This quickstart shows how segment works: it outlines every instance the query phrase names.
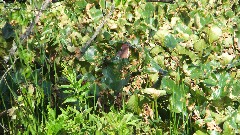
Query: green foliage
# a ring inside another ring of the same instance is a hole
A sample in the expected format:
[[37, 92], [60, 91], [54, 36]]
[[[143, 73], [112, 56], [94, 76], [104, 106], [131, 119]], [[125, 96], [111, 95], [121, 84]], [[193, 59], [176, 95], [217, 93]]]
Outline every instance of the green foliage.
[[63, 74], [70, 83], [69, 85], [61, 85], [60, 88], [65, 89], [63, 92], [63, 93], [68, 94], [71, 96], [67, 97], [63, 103], [69, 103], [78, 102], [79, 108], [84, 107], [85, 101], [88, 97], [89, 83], [87, 82], [86, 84], [82, 85], [84, 79], [82, 78], [78, 80], [77, 81], [77, 76], [76, 72], [72, 69], [66, 66], [67, 65], [62, 65], [64, 69], [63, 70]]
[[[6, 134], [144, 134], [169, 134], [239, 134], [240, 119], [239, 106], [240, 73], [239, 69], [240, 59], [239, 45], [240, 41], [240, 21], [239, 17], [240, 9], [238, 0], [227, 1], [205, 0], [195, 0], [191, 1], [179, 0], [172, 4], [157, 2], [114, 0], [113, 2], [102, 0], [97, 1], [87, 0], [67, 0], [49, 4], [48, 8], [42, 12], [40, 19], [34, 26], [31, 33], [26, 40], [21, 41], [20, 37], [25, 31], [42, 5], [42, 1], [28, 1], [24, 3], [0, 3], [0, 26], [1, 30], [0, 35], [0, 75], [6, 74], [0, 82], [0, 112], [1, 126]], [[121, 59], [116, 57], [124, 42], [128, 42], [132, 45], [128, 48], [131, 53], [128, 59]], [[86, 43], [93, 37], [101, 23], [105, 22], [96, 37], [91, 43], [89, 48], [83, 53]], [[111, 17], [107, 18], [113, 3], [115, 6]], [[4, 112], [10, 112], [6, 116]]]
[[15, 34], [12, 26], [10, 26], [12, 25], [7, 22], [2, 29], [2, 34], [4, 39], [6, 40], [12, 37], [14, 37]]

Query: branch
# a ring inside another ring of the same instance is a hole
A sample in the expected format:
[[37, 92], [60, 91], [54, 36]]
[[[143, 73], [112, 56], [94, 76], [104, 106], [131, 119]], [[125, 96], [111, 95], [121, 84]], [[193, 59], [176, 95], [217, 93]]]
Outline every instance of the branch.
[[[46, 9], [49, 4], [51, 0], [45, 0], [45, 3], [44, 1], [40, 10], [36, 16], [35, 17], [34, 21], [30, 24], [25, 33], [20, 36], [20, 42], [21, 42], [28, 37], [31, 33], [34, 26], [39, 20], [41, 15], [42, 15], [42, 11]], [[16, 62], [18, 58], [14, 58], [16, 59], [14, 61], [11, 65], [6, 71], [1, 78], [0, 83], [1, 83], [4, 78], [5, 78], [7, 74], [13, 67], [13, 66]], [[10, 54], [14, 53], [15, 52], [10, 52]], [[17, 49], [13, 50], [16, 51], [16, 50]]]
[[14, 62], [13, 63], [6, 71], [1, 78], [0, 83], [1, 83], [3, 79], [5, 79], [6, 76], [9, 71], [13, 68], [13, 64], [15, 64], [18, 58], [15, 58]]
[[4, 111], [0, 113], [0, 117], [7, 114], [8, 112], [8, 110], [4, 110]]
[[39, 20], [41, 15], [42, 15], [42, 11], [46, 9], [50, 2], [50, 0], [46, 0], [42, 5], [42, 6], [40, 10], [37, 15], [36, 15], [34, 20], [27, 29], [25, 33], [21, 36], [20, 37], [20, 41], [22, 41], [28, 37], [31, 33], [34, 26]]
[[96, 37], [99, 33], [102, 28], [106, 22], [109, 17], [110, 19], [110, 17], [112, 14], [114, 10], [114, 4], [112, 4], [111, 9], [108, 15], [104, 18], [103, 19], [101, 23], [97, 28], [95, 32], [91, 38], [87, 41], [84, 47], [82, 47], [81, 52], [81, 56], [79, 57], [82, 57], [90, 46], [92, 42]]
[[0, 126], [7, 132], [9, 132], [8, 128], [7, 130], [0, 122]]

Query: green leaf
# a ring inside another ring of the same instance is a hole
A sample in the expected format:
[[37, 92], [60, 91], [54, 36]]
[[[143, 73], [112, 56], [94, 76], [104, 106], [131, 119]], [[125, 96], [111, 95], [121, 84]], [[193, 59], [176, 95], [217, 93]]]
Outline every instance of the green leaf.
[[200, 20], [201, 18], [199, 14], [200, 13], [196, 13], [194, 17], [194, 24], [196, 28], [200, 29], [205, 25], [201, 23], [203, 21]]
[[225, 12], [225, 16], [229, 18], [235, 17], [233, 16], [235, 15], [234, 12], [232, 10], [228, 10]]
[[170, 99], [171, 107], [171, 111], [176, 113], [185, 112], [186, 102], [186, 92], [187, 94], [189, 92], [189, 88], [183, 84], [180, 85], [172, 88], [172, 90], [173, 92]]
[[164, 90], [158, 90], [154, 88], [146, 88], [143, 90], [143, 94], [144, 93], [151, 95], [152, 95], [153, 98], [158, 98], [158, 97], [166, 95], [166, 91]]
[[6, 40], [12, 37], [15, 37], [15, 33], [13, 28], [11, 24], [7, 22], [6, 23], [2, 29], [3, 38]]
[[166, 76], [164, 76], [162, 80], [161, 89], [165, 90], [167, 93], [172, 93], [174, 89], [178, 88], [177, 87], [177, 86], [174, 81], [170, 79]]
[[217, 84], [221, 87], [223, 87], [227, 85], [230, 85], [231, 84], [231, 80], [232, 80], [229, 74], [230, 73], [224, 72], [222, 73], [217, 75], [217, 80], [218, 78], [219, 84]]
[[105, 9], [106, 7], [106, 2], [105, 4], [106, 0], [99, 0], [99, 4], [102, 9]]
[[189, 70], [191, 73], [190, 77], [193, 79], [198, 79], [203, 78], [204, 73], [201, 69], [199, 65], [199, 67], [193, 66], [195, 67], [189, 67]]
[[201, 131], [202, 130], [198, 130], [193, 134], [196, 135], [208, 135], [208, 134]]
[[111, 36], [109, 33], [110, 32], [104, 32], [103, 35], [106, 40], [110, 40]]
[[129, 109], [134, 112], [137, 113], [141, 112], [140, 111], [139, 102], [139, 98], [137, 94], [133, 94], [135, 95], [132, 95], [128, 101], [127, 105], [128, 109]]
[[77, 98], [75, 97], [69, 97], [71, 98], [67, 98], [63, 103], [70, 103], [78, 101], [77, 100]]
[[165, 35], [164, 43], [167, 47], [171, 48], [175, 48], [177, 44], [177, 40], [170, 34], [166, 36]]
[[211, 98], [211, 100], [215, 100], [220, 99], [224, 97], [229, 93], [227, 89], [229, 89], [229, 88], [232, 84], [232, 80], [229, 74], [225, 72], [223, 73], [216, 74], [212, 73], [209, 77], [208, 75], [208, 78], [204, 80], [205, 85], [210, 88], [212, 88], [211, 92], [210, 92], [211, 94], [210, 100]]
[[159, 63], [155, 62], [155, 60], [150, 56], [149, 51], [145, 48], [144, 47], [144, 51], [146, 55], [145, 63], [148, 65], [150, 62], [151, 66], [152, 67], [147, 66], [146, 65], [144, 69], [146, 70], [143, 72], [152, 73], [159, 73], [159, 72], [164, 75], [168, 74], [166, 73], [168, 72], [164, 70], [157, 64]]
[[221, 28], [217, 27], [219, 26], [214, 25], [212, 26], [211, 26], [207, 32], [208, 34], [210, 43], [211, 43], [217, 40], [222, 36], [222, 32]]
[[204, 82], [205, 85], [209, 87], [211, 86], [215, 86], [217, 83], [217, 81], [215, 79], [211, 78], [207, 79], [205, 79]]
[[86, 52], [85, 51], [84, 58], [89, 62], [94, 62], [97, 58], [97, 50], [94, 46], [90, 46]]
[[193, 34], [192, 30], [190, 28], [183, 24], [179, 23], [175, 28], [175, 30], [179, 32], [180, 33], [184, 33], [189, 35]]
[[114, 82], [114, 81], [119, 79], [120, 75], [121, 74], [118, 74], [115, 72], [114, 71], [112, 68], [108, 67], [109, 68], [103, 69], [103, 73], [102, 71], [104, 78], [104, 80], [108, 81], [110, 83]]
[[87, 3], [85, 0], [79, 0], [81, 1], [76, 1], [76, 3], [75, 3], [80, 10], [84, 9], [86, 7]]
[[129, 75], [126, 76], [125, 79], [122, 79], [121, 76], [121, 72], [118, 72], [121, 70], [110, 68], [112, 67], [107, 67], [109, 68], [103, 69], [102, 73], [103, 73], [102, 81], [108, 88], [118, 91], [122, 89], [128, 82], [129, 78]]
[[233, 82], [233, 88], [232, 93], [233, 97], [232, 98], [238, 99], [240, 96], [240, 84], [237, 80], [234, 84]]
[[114, 0], [115, 4], [115, 6], [117, 6], [121, 4], [121, 0]]
[[154, 12], [155, 9], [152, 3], [150, 3], [150, 2], [146, 4], [145, 9], [143, 12], [143, 17], [148, 18], [152, 16]]
[[127, 123], [132, 119], [133, 115], [132, 113], [128, 113], [130, 114], [125, 114], [122, 119], [121, 122], [122, 123], [126, 124]]
[[201, 39], [195, 42], [193, 48], [194, 46], [194, 50], [201, 52], [203, 52], [203, 51], [207, 46], [206, 41], [205, 43], [204, 39]]
[[70, 46], [67, 46], [67, 50], [72, 53], [73, 52], [75, 52], [76, 48], [77, 47], [72, 46], [68, 45]]
[[95, 21], [94, 22], [100, 21], [98, 20], [103, 17], [102, 12], [100, 9], [97, 9], [94, 7], [90, 9], [90, 14], [91, 18]]

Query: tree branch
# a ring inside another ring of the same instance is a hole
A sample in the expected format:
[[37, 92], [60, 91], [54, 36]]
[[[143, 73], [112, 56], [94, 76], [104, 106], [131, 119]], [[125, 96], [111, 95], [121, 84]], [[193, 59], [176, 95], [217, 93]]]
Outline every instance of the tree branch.
[[92, 42], [96, 37], [97, 36], [104, 25], [106, 23], [107, 19], [109, 19], [112, 14], [114, 10], [114, 4], [112, 4], [111, 9], [108, 15], [104, 18], [103, 19], [101, 23], [97, 28], [95, 32], [91, 38], [87, 41], [84, 47], [82, 47], [81, 52], [81, 56], [79, 57], [82, 57], [90, 46]]
[[42, 15], [42, 11], [46, 9], [50, 2], [50, 0], [45, 0], [47, 1], [43, 2], [42, 6], [37, 15], [36, 15], [34, 20], [27, 29], [25, 33], [24, 34], [20, 36], [20, 41], [22, 41], [28, 37], [31, 33], [34, 26], [39, 20], [41, 15]]
[[[43, 2], [42, 6], [38, 13], [35, 17], [34, 21], [30, 24], [25, 33], [20, 36], [20, 42], [21, 42], [27, 38], [31, 33], [34, 26], [39, 20], [41, 15], [42, 15], [42, 11], [46, 9], [49, 4], [51, 0], [45, 0], [45, 2]], [[2, 82], [2, 81], [6, 76], [9, 71], [13, 68], [13, 66], [16, 62], [18, 58], [14, 58], [14, 62], [12, 64], [6, 71], [1, 78], [0, 83]], [[14, 50], [14, 52], [10, 52], [10, 55], [14, 53], [16, 51], [16, 47]]]

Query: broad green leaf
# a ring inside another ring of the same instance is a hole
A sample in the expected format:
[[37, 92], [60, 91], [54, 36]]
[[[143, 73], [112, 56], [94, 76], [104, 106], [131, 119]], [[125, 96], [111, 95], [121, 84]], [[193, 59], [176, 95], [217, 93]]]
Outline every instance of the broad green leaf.
[[84, 9], [86, 7], [87, 3], [85, 0], [79, 0], [81, 1], [76, 1], [76, 3], [75, 3], [80, 10]]
[[232, 81], [231, 77], [230, 77], [229, 73], [225, 72], [222, 73], [217, 75], [218, 83], [219, 81], [219, 86], [223, 88], [223, 87], [227, 85], [231, 85]]
[[190, 71], [190, 77], [193, 79], [198, 79], [203, 78], [204, 74], [204, 72], [202, 71], [200, 66], [192, 66], [191, 68], [190, 66], [188, 70]]
[[106, 40], [110, 40], [111, 36], [109, 32], [108, 33], [107, 31], [103, 33], [103, 35]]
[[114, 0], [115, 4], [115, 6], [116, 6], [120, 5], [122, 0]]
[[212, 86], [216, 86], [217, 84], [216, 76], [213, 72], [211, 75], [211, 76], [208, 77], [208, 78], [204, 80], [204, 84], [209, 87]]
[[[145, 62], [148, 66], [145, 68], [144, 67], [144, 72], [151, 73], [160, 73], [164, 75], [168, 74], [166, 73], [168, 72], [164, 70], [157, 64], [159, 63], [156, 63], [154, 59], [150, 56], [149, 51], [145, 48], [144, 47], [144, 51], [146, 55]], [[149, 65], [149, 62], [151, 66], [149, 67], [148, 63]]]
[[155, 8], [154, 8], [153, 4], [149, 2], [149, 4], [148, 2], [145, 6], [145, 9], [142, 14], [143, 14], [144, 19], [145, 18], [149, 18], [153, 15], [154, 11]]
[[72, 46], [68, 45], [70, 46], [67, 46], [67, 50], [72, 53], [73, 52], [75, 52], [76, 48], [77, 47]]
[[225, 72], [224, 73], [216, 74], [212, 73], [208, 78], [204, 80], [205, 85], [210, 88], [211, 88], [211, 92], [210, 92], [211, 94], [210, 98], [211, 100], [215, 100], [220, 99], [226, 96], [229, 92], [228, 90], [232, 84], [232, 80], [229, 74]]
[[91, 18], [95, 21], [94, 22], [100, 21], [98, 20], [103, 17], [102, 12], [100, 9], [97, 9], [94, 7], [90, 9], [90, 14]]
[[165, 90], [166, 92], [171, 94], [175, 88], [176, 90], [177, 88], [177, 86], [174, 81], [170, 79], [166, 76], [164, 78], [163, 76], [161, 87], [161, 89]]
[[232, 94], [231, 98], [235, 99], [239, 99], [240, 97], [240, 83], [237, 81], [236, 80], [234, 84], [233, 82], [233, 86], [231, 87], [233, 87], [232, 92]]
[[208, 135], [208, 134], [201, 131], [202, 130], [198, 130], [192, 135]]
[[90, 46], [87, 50], [84, 55], [84, 58], [89, 62], [94, 62], [97, 58], [97, 53], [98, 53], [96, 48], [94, 46]]
[[229, 10], [225, 12], [225, 16], [228, 18], [230, 18], [234, 17], [234, 12], [231, 10]]
[[189, 91], [189, 88], [183, 84], [182, 84], [174, 88], [173, 86], [172, 90], [173, 92], [170, 98], [171, 107], [171, 111], [177, 113], [184, 113], [186, 108], [186, 101], [187, 103], [186, 97], [186, 93], [190, 92]]
[[160, 46], [156, 46], [152, 48], [150, 52], [152, 53], [150, 54], [156, 55], [160, 53], [160, 52], [164, 52], [164, 49]]
[[3, 38], [6, 40], [12, 37], [15, 37], [15, 33], [13, 28], [12, 25], [8, 22], [6, 22], [6, 23], [2, 29]]
[[169, 31], [166, 29], [161, 29], [157, 31], [153, 37], [155, 40], [162, 42], [164, 41], [166, 36], [169, 35]]
[[166, 36], [165, 37], [164, 42], [165, 46], [169, 47], [170, 48], [175, 48], [177, 44], [177, 40], [170, 34]]
[[204, 39], [201, 39], [195, 42], [193, 48], [194, 46], [194, 50], [199, 51], [201, 54], [207, 46], [206, 41], [205, 43]]
[[132, 119], [133, 115], [132, 113], [128, 113], [130, 114], [125, 114], [122, 119], [121, 122], [122, 123], [126, 124]]
[[199, 14], [200, 13], [196, 13], [194, 17], [194, 24], [196, 28], [201, 29], [202, 28], [204, 24], [202, 24], [200, 18], [201, 18]]
[[127, 105], [128, 109], [129, 109], [134, 112], [137, 113], [141, 112], [140, 111], [139, 102], [139, 98], [137, 94], [133, 94], [135, 95], [132, 95], [128, 101]]
[[122, 89], [128, 82], [130, 78], [129, 77], [131, 76], [127, 75], [126, 75], [124, 79], [121, 78], [121, 74], [120, 70], [114, 69], [109, 67], [105, 69], [103, 69], [103, 76], [101, 80], [102, 80], [102, 83], [106, 84], [107, 87], [114, 90], [118, 91]]
[[105, 9], [106, 7], [106, 0], [99, 0], [99, 4], [102, 9]]
[[125, 5], [125, 3], [128, 1], [126, 0], [122, 0], [122, 4]]
[[158, 98], [158, 97], [166, 95], [166, 91], [164, 90], [158, 90], [154, 88], [145, 88], [143, 91], [143, 92], [153, 96], [153, 98]]
[[234, 129], [231, 125], [229, 121], [225, 121], [227, 122], [224, 122], [223, 127], [224, 131], [223, 129], [223, 134], [226, 135], [234, 135], [235, 134]]
[[77, 98], [75, 97], [69, 97], [71, 98], [67, 98], [63, 103], [70, 103], [78, 101], [77, 100]]
[[219, 39], [220, 37], [221, 35], [222, 37], [222, 31], [218, 26], [214, 25], [213, 27], [212, 25], [208, 31], [208, 34], [210, 43], [211, 43]]
[[175, 30], [179, 32], [180, 33], [184, 33], [189, 35], [193, 34], [192, 30], [190, 28], [183, 24], [179, 23], [175, 28]]

